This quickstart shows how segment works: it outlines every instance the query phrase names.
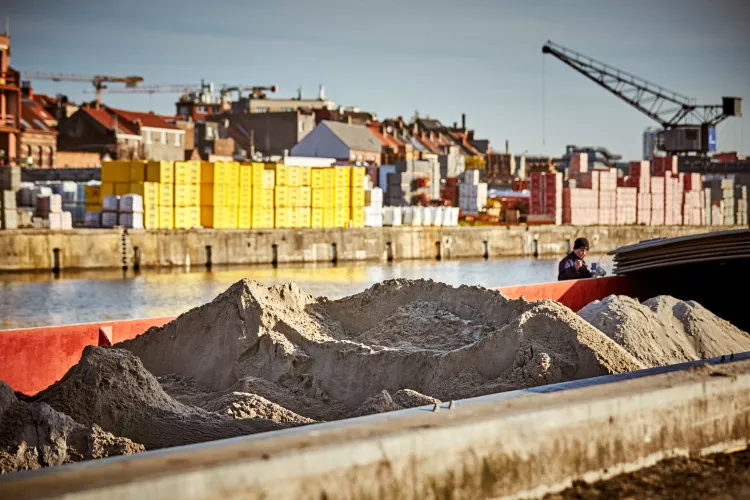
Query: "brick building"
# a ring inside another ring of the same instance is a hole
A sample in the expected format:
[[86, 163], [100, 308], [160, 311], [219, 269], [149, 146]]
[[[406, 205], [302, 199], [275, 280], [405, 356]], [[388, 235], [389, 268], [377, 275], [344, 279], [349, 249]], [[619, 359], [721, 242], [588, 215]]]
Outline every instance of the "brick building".
[[15, 162], [19, 152], [21, 128], [21, 120], [22, 98], [19, 83], [19, 73], [10, 67], [10, 40], [7, 34], [0, 34], [0, 149], [2, 153], [1, 162], [11, 161]]

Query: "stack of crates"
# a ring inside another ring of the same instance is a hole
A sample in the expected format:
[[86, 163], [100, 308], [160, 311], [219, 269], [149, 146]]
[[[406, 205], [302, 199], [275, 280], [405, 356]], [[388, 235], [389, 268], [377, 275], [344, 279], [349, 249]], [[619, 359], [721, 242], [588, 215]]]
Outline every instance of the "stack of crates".
[[238, 225], [240, 194], [240, 168], [238, 162], [203, 162], [201, 166], [200, 209], [200, 219], [202, 227], [222, 229], [236, 229]]
[[251, 227], [255, 229], [269, 229], [275, 227], [275, 195], [276, 177], [275, 166], [269, 165], [268, 169], [264, 163], [252, 163], [253, 172], [252, 203]]
[[106, 196], [115, 195], [120, 196], [128, 193], [130, 185], [130, 179], [131, 161], [106, 161], [102, 162], [101, 173], [101, 179], [102, 185], [101, 196], [102, 200]]
[[201, 162], [197, 161], [174, 162], [174, 229], [189, 229], [201, 225], [200, 215], [201, 195], [201, 175], [202, 167]]
[[365, 223], [364, 207], [365, 205], [365, 179], [366, 171], [365, 167], [351, 167], [351, 180], [350, 213], [351, 227], [355, 227], [359, 228], [364, 227]]
[[143, 226], [147, 229], [160, 229], [160, 214], [159, 210], [160, 202], [160, 190], [161, 184], [158, 182], [149, 182], [147, 179], [147, 163], [143, 161], [131, 161], [130, 168], [130, 183], [126, 194], [135, 194], [140, 195], [143, 199]]
[[288, 181], [288, 167], [283, 164], [267, 164], [268, 168], [273, 170], [275, 175], [274, 202], [275, 221], [274, 228], [287, 228], [292, 227], [292, 216], [290, 208], [290, 201]]
[[323, 168], [312, 168], [310, 176], [311, 210], [311, 227], [314, 228], [334, 227], [335, 203], [335, 184], [333, 168], [327, 167]]
[[340, 228], [348, 227], [350, 218], [351, 198], [351, 174], [352, 168], [347, 166], [338, 166], [333, 168], [334, 176], [334, 204], [333, 227]]
[[[175, 225], [175, 176], [174, 163], [171, 161], [150, 161], [146, 163], [146, 171], [145, 178], [147, 183], [158, 185], [158, 229], [174, 229]], [[144, 226], [150, 228], [148, 224], [153, 221], [144, 209]], [[144, 205], [147, 204], [144, 197]]]
[[[254, 175], [253, 164], [245, 163], [238, 166], [239, 177], [238, 188], [239, 192], [237, 210], [237, 229], [248, 229], [252, 228], [252, 199], [254, 179]], [[261, 182], [262, 180], [262, 172], [261, 174]]]
[[86, 212], [97, 212], [101, 211], [102, 203], [102, 189], [101, 185], [98, 186], [94, 185], [85, 185], [84, 188], [84, 196], [86, 205], [85, 208]]

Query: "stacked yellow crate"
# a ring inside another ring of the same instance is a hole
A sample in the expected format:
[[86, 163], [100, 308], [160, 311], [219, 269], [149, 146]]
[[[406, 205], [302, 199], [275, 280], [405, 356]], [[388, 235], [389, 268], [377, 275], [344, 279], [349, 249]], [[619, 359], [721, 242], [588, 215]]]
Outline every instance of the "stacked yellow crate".
[[131, 162], [129, 175], [130, 183], [126, 192], [130, 194], [135, 194], [140, 195], [143, 199], [143, 224], [146, 229], [160, 229], [160, 223], [159, 204], [160, 184], [157, 182], [151, 182], [147, 181], [147, 162], [135, 160]]
[[239, 162], [224, 162], [224, 167], [226, 171], [227, 189], [227, 202], [225, 216], [228, 229], [238, 229], [238, 220], [240, 193], [239, 178], [240, 173], [239, 168]]
[[289, 177], [288, 175], [289, 169], [286, 165], [280, 164], [273, 164], [273, 170], [275, 174], [274, 202], [275, 218], [274, 228], [288, 228], [292, 227], [292, 210], [290, 196], [290, 186], [288, 185]]
[[202, 164], [198, 161], [174, 162], [174, 227], [178, 229], [187, 229], [201, 225], [201, 216], [200, 212], [201, 200], [201, 178]]
[[[174, 188], [175, 174], [174, 163], [170, 161], [148, 161], [145, 167], [145, 182], [158, 185], [158, 227], [161, 229], [173, 229], [175, 224], [174, 193]], [[144, 213], [144, 225], [146, 221], [146, 216]]]
[[250, 229], [252, 226], [252, 201], [254, 173], [252, 163], [244, 163], [239, 165], [239, 196], [237, 212], [237, 227], [240, 229]]
[[91, 212], [100, 211], [102, 207], [102, 190], [101, 186], [86, 185], [84, 188], [86, 211]]
[[365, 219], [364, 214], [365, 198], [364, 179], [365, 181], [366, 169], [363, 167], [351, 167], [351, 188], [350, 205], [351, 209], [350, 214], [351, 226], [359, 228], [364, 227]]
[[340, 228], [349, 227], [351, 198], [351, 167], [345, 166], [338, 166], [333, 168], [334, 174], [334, 184], [335, 188], [334, 193], [334, 227]]
[[131, 163], [130, 161], [106, 161], [102, 162], [101, 173], [102, 189], [101, 194], [102, 198], [109, 195], [121, 195], [126, 194], [129, 188]]
[[221, 229], [230, 227], [230, 221], [227, 215], [229, 205], [227, 196], [228, 190], [228, 170], [225, 166], [225, 162], [201, 162], [201, 169], [200, 200], [200, 218], [202, 227]]
[[252, 163], [253, 177], [252, 208], [252, 219], [251, 228], [273, 228], [275, 225], [275, 213], [274, 209], [275, 201], [275, 179], [276, 177], [275, 166], [268, 165], [268, 169], [263, 163]]

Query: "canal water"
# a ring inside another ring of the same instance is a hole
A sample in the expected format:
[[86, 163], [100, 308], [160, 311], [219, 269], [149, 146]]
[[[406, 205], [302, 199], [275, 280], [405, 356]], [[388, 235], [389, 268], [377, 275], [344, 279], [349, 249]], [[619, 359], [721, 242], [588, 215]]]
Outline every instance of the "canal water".
[[[393, 278], [430, 279], [454, 285], [480, 285], [492, 288], [504, 286], [556, 281], [558, 260], [522, 259], [498, 259], [492, 260], [407, 261], [387, 263], [355, 263], [241, 267], [214, 267], [210, 270], [200, 267], [159, 270], [64, 271], [58, 275], [50, 273], [14, 273], [0, 274], [0, 329], [5, 329], [173, 315], [179, 314], [211, 300], [241, 278], [250, 278], [267, 285], [294, 282], [312, 295], [338, 298], [360, 292], [377, 282]], [[611, 267], [611, 260], [605, 255], [600, 262], [606, 270]], [[590, 262], [597, 262], [599, 256], [586, 258]]]

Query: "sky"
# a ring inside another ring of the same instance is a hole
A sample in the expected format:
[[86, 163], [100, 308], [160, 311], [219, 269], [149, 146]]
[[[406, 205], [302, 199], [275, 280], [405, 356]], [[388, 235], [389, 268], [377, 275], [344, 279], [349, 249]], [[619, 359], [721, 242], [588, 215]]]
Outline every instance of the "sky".
[[[182, 0], [6, 0], [0, 4], [0, 16], [10, 18], [12, 64], [17, 70], [88, 74], [141, 75], [145, 84], [197, 84], [202, 79], [219, 83], [279, 86], [277, 97], [294, 97], [301, 86], [304, 97], [317, 97], [319, 84], [324, 84], [326, 96], [339, 104], [377, 113], [378, 118], [419, 115], [440, 119], [445, 125], [460, 121], [462, 112], [478, 138], [490, 138], [495, 149], [503, 150], [507, 139], [513, 153], [562, 155], [567, 144], [605, 147], [629, 160], [641, 159], [643, 129], [657, 123], [541, 50], [547, 39], [707, 104], [720, 104], [722, 95], [743, 97], [746, 110], [750, 103], [750, 3], [745, 0], [488, 0], [306, 0], [213, 0], [209, 2], [186, 2]], [[108, 94], [104, 103], [132, 110], [174, 114], [176, 94]], [[729, 118], [718, 126], [718, 150], [750, 154], [750, 111], [743, 118]], [[66, 93], [75, 102], [93, 98], [86, 84], [39, 81], [32, 84], [39, 93]]]

